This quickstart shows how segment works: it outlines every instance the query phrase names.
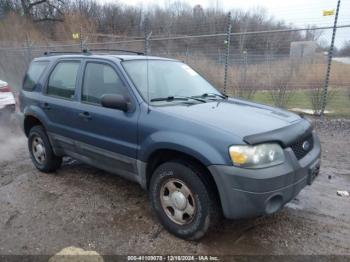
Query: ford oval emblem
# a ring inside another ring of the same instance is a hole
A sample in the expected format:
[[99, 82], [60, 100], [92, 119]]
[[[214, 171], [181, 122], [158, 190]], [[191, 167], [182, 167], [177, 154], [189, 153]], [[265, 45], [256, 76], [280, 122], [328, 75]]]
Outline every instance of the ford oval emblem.
[[302, 147], [304, 151], [308, 151], [310, 148], [310, 143], [308, 141], [304, 141], [302, 145]]

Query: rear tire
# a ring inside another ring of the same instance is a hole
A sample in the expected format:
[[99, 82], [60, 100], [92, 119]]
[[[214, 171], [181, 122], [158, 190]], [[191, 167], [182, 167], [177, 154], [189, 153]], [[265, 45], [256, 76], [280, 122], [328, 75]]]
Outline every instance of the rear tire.
[[38, 125], [31, 128], [28, 137], [28, 147], [32, 161], [37, 169], [43, 172], [49, 173], [54, 171], [58, 169], [62, 162], [62, 157], [55, 155], [47, 135], [43, 127]]
[[180, 160], [163, 163], [155, 170], [152, 176], [149, 193], [152, 206], [158, 218], [163, 226], [171, 233], [180, 238], [190, 240], [197, 240], [204, 236], [207, 231], [217, 223], [221, 213], [220, 205], [217, 200], [213, 191], [201, 178], [200, 170], [186, 162]]

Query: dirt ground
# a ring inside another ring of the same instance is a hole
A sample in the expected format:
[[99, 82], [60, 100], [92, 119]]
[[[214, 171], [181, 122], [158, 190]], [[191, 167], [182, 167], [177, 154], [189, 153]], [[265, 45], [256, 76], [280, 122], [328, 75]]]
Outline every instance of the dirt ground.
[[253, 254], [350, 254], [350, 197], [341, 197], [336, 194], [337, 190], [350, 190], [350, 122], [344, 120], [322, 121], [317, 126], [322, 143], [323, 151], [321, 173], [312, 186], [306, 188], [289, 204], [280, 212], [271, 216], [239, 221], [224, 220], [218, 228], [196, 243], [178, 239], [165, 231], [159, 224], [151, 210], [147, 195], [138, 185], [118, 177], [69, 159], [64, 164], [55, 174], [46, 174], [38, 172], [32, 164], [27, 151], [26, 140], [20, 131], [1, 127], [0, 132], [0, 254], [55, 254], [64, 248], [73, 246], [98, 252], [100, 254], [164, 254], [191, 255], [208, 254], [212, 255]]

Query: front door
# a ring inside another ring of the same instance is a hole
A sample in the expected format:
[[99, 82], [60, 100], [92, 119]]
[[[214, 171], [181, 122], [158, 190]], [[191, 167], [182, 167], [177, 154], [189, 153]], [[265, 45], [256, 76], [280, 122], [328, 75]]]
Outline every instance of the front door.
[[[127, 86], [120, 73], [114, 64], [93, 60], [85, 61], [83, 78], [80, 95], [81, 102], [78, 114], [79, 119], [76, 125], [81, 134], [79, 148], [80, 152], [89, 161], [96, 166], [114, 172], [127, 176], [132, 179], [137, 172], [136, 164], [137, 148], [137, 123], [139, 111], [131, 91]], [[106, 94], [119, 94], [125, 96], [130, 102], [130, 109], [126, 112], [115, 109], [107, 108], [101, 106], [101, 97]]]

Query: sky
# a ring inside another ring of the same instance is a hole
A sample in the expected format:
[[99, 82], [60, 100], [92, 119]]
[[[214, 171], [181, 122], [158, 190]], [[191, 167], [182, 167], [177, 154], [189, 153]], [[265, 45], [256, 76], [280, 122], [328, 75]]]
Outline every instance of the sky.
[[[200, 4], [203, 8], [212, 7], [218, 7], [225, 11], [232, 9], [236, 9], [249, 10], [253, 8], [261, 7], [265, 9], [267, 13], [277, 19], [281, 19], [298, 27], [306, 27], [307, 25], [326, 26], [332, 26], [334, 22], [334, 16], [323, 16], [323, 10], [327, 10], [336, 9], [337, 4], [337, 0], [291, 0], [287, 1], [279, 0], [184, 0], [180, 1], [193, 6]], [[165, 7], [178, 0], [117, 0], [117, 2], [129, 5], [140, 6], [146, 7], [148, 5], [156, 4]], [[341, 0], [341, 6], [339, 14], [338, 25], [350, 25], [350, 0]], [[346, 41], [350, 41], [350, 28], [343, 29], [337, 29], [336, 46], [339, 47]], [[325, 30], [321, 38], [330, 42], [331, 34], [331, 30]], [[99, 0], [102, 2], [115, 2], [115, 0]]]

